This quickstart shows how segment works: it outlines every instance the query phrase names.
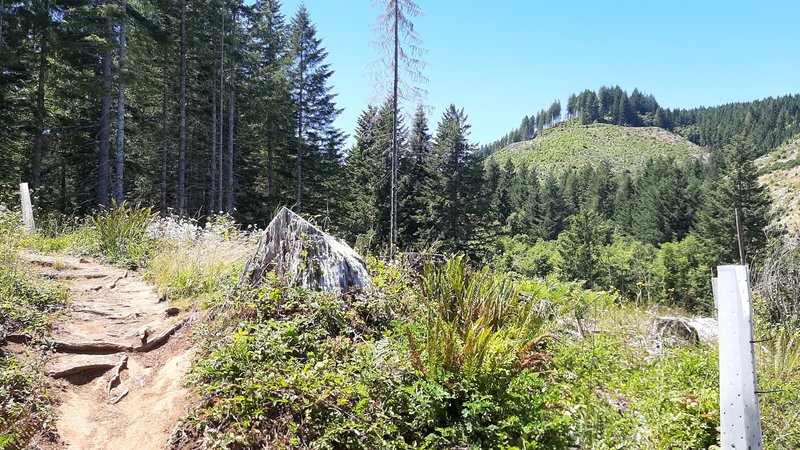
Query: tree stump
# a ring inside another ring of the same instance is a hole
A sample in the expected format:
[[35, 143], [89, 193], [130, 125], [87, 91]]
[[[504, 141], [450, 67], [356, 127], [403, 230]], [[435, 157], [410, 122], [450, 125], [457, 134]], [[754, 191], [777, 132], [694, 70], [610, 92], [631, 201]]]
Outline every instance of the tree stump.
[[264, 274], [273, 271], [291, 285], [311, 290], [339, 293], [344, 293], [362, 290], [371, 285], [371, 280], [363, 259], [349, 246], [317, 228], [293, 212], [284, 207], [261, 234], [256, 251], [246, 264], [243, 275], [239, 283], [240, 287], [259, 288], [263, 283]]

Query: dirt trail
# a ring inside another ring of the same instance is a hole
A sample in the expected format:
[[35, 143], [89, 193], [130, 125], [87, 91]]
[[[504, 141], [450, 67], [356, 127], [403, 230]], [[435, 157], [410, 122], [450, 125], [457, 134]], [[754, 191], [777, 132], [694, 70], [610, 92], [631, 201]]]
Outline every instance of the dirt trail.
[[161, 299], [153, 287], [142, 280], [138, 274], [121, 269], [102, 265], [88, 258], [23, 254], [32, 269], [47, 277], [58, 279], [69, 288], [70, 305], [67, 312], [56, 320], [52, 332], [54, 353], [45, 356], [45, 371], [53, 380], [52, 391], [58, 402], [56, 427], [58, 435], [56, 442], [39, 442], [40, 447], [46, 449], [164, 449], [177, 423], [191, 405], [192, 392], [183, 386], [185, 377], [190, 368], [194, 353], [186, 335], [190, 317], [184, 312], [177, 311]]

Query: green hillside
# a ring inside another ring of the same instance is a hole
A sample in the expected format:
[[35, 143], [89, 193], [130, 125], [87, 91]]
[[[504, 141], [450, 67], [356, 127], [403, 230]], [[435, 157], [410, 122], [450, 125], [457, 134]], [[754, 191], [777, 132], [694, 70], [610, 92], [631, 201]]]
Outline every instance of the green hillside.
[[790, 232], [796, 235], [800, 230], [800, 135], [787, 143], [782, 145], [768, 154], [756, 160], [760, 175], [759, 180], [768, 187], [773, 198], [775, 214], [774, 221], [787, 227]]
[[559, 170], [563, 168], [578, 168], [598, 161], [607, 160], [615, 170], [628, 169], [635, 172], [639, 168], [650, 158], [658, 156], [672, 156], [679, 160], [690, 158], [703, 158], [707, 155], [704, 149], [678, 135], [657, 127], [627, 127], [605, 124], [581, 125], [574, 121], [561, 124], [544, 131], [541, 135], [531, 140], [512, 144], [492, 154], [490, 157], [502, 165], [509, 159], [518, 165], [534, 165], [542, 171]]

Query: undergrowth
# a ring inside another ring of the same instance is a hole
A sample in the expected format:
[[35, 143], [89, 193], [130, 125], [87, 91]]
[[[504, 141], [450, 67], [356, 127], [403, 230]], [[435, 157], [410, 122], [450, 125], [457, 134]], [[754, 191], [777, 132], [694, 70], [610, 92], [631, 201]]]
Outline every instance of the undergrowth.
[[0, 353], [0, 449], [18, 449], [27, 448], [30, 441], [43, 430], [50, 428], [52, 424], [52, 402], [46, 387], [44, 377], [32, 368], [25, 365], [11, 356], [4, 356]]
[[[23, 334], [37, 341], [47, 333], [50, 316], [65, 307], [67, 299], [66, 290], [62, 287], [31, 276], [29, 271], [24, 268], [17, 255], [17, 247], [31, 238], [22, 231], [18, 214], [0, 210], [0, 345], [5, 344], [6, 337], [11, 334]], [[11, 356], [4, 354], [4, 349], [0, 347], [0, 448], [26, 448], [30, 440], [42, 430], [50, 427], [51, 401], [43, 377], [36, 368], [29, 367]]]
[[578, 285], [547, 280], [516, 280], [486, 269], [474, 270], [458, 257], [439, 268], [429, 267], [420, 275], [370, 261], [376, 288], [368, 294], [339, 297], [288, 288], [273, 276], [263, 288], [220, 304], [216, 322], [209, 323], [200, 334], [206, 352], [194, 371], [192, 384], [196, 385], [204, 404], [185, 419], [184, 432], [207, 448], [409, 449], [496, 448], [536, 449], [589, 448], [599, 449], [706, 448], [716, 442], [718, 426], [716, 348], [705, 346], [667, 347], [654, 354], [650, 349], [647, 313], [618, 305], [616, 296], [583, 290]]

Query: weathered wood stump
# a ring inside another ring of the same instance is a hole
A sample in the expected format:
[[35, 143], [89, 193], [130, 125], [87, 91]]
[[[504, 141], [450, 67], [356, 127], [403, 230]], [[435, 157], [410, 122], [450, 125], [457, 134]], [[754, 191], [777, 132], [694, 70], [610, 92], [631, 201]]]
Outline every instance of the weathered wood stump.
[[363, 259], [349, 246], [317, 228], [293, 212], [284, 207], [261, 234], [256, 251], [246, 264], [243, 275], [239, 283], [240, 287], [256, 288], [262, 285], [264, 276], [268, 271], [273, 271], [291, 285], [319, 291], [343, 293], [362, 290], [371, 285], [371, 279]]

